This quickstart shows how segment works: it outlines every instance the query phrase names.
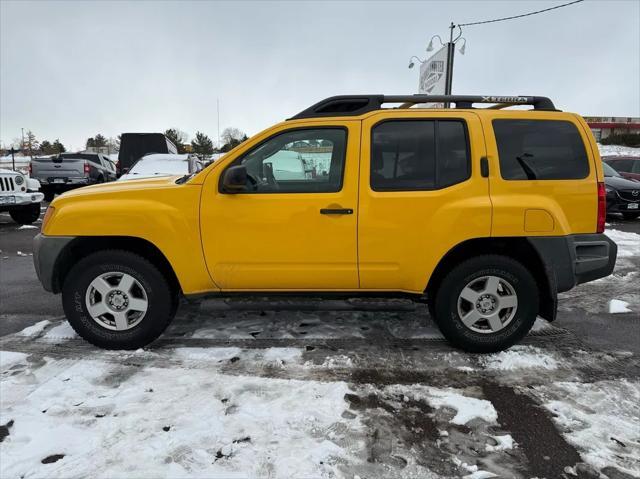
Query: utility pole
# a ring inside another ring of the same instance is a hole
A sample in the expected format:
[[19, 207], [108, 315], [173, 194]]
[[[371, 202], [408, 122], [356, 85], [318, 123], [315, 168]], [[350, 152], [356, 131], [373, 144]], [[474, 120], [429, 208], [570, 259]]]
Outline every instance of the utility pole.
[[21, 128], [21, 138], [22, 136], [21, 148], [19, 149], [23, 150], [24, 148], [24, 128]]
[[217, 138], [218, 136], [217, 143], [218, 149], [219, 151], [221, 147], [220, 142], [220, 113], [219, 102], [219, 98], [217, 98]]

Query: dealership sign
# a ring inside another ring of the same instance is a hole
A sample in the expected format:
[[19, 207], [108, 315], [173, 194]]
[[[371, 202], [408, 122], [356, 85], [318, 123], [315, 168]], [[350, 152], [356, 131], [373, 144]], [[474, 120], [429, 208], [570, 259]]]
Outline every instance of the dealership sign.
[[[445, 45], [432, 56], [423, 63], [420, 68], [419, 89], [419, 94], [437, 95], [441, 95], [445, 94], [446, 88], [447, 52], [447, 46]], [[445, 106], [441, 103], [428, 103], [419, 106], [430, 108], [441, 108]]]

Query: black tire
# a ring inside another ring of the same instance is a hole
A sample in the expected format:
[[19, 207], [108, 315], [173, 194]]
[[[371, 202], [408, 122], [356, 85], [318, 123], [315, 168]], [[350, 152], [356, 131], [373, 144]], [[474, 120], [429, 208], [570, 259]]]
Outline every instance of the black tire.
[[622, 213], [623, 218], [626, 220], [633, 220], [637, 219], [640, 215], [640, 213]]
[[40, 216], [40, 203], [34, 203], [24, 206], [23, 206], [10, 210], [9, 214], [14, 221], [22, 225], [26, 225], [31, 224], [37, 220]]
[[42, 188], [41, 191], [44, 195], [44, 197], [45, 201], [49, 202], [53, 201], [53, 200], [55, 196], [55, 191], [52, 189], [46, 188]]
[[[173, 291], [164, 275], [148, 260], [136, 254], [121, 250], [106, 250], [91, 254], [77, 262], [66, 275], [62, 289], [63, 308], [68, 321], [76, 332], [87, 341], [99, 347], [107, 349], [136, 349], [147, 345], [159, 337], [165, 330], [175, 315], [177, 299], [177, 292]], [[130, 275], [141, 284], [147, 294], [148, 308], [142, 320], [130, 329], [119, 331], [111, 330], [99, 324], [88, 314], [85, 297], [88, 288], [93, 279], [106, 272], [121, 272]]]
[[[446, 339], [455, 346], [468, 352], [479, 353], [490, 353], [504, 350], [516, 343], [527, 334], [535, 322], [538, 310], [538, 288], [535, 279], [525, 266], [511, 258], [499, 255], [483, 255], [464, 261], [452, 269], [445, 277], [438, 288], [435, 299], [435, 320]], [[518, 302], [516, 312], [510, 323], [499, 331], [483, 333], [474, 331], [462, 323], [458, 311], [458, 298], [463, 288], [474, 280], [485, 276], [494, 276], [506, 280], [513, 286]]]

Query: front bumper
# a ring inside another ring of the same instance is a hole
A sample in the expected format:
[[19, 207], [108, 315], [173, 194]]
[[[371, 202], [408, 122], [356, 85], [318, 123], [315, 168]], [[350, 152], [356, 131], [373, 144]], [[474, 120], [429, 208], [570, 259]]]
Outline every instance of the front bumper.
[[529, 237], [528, 239], [538, 253], [544, 264], [548, 276], [554, 275], [550, 279], [555, 281], [557, 292], [568, 291], [577, 285], [605, 277], [611, 274], [615, 266], [617, 254], [617, 244], [604, 234], [583, 234], [558, 237]]
[[640, 213], [640, 196], [637, 201], [629, 201], [619, 198], [616, 194], [616, 197], [607, 197], [607, 213]]
[[57, 268], [60, 263], [60, 258], [68, 244], [76, 238], [74, 237], [52, 236], [46, 236], [40, 233], [36, 235], [33, 241], [33, 259], [36, 272], [39, 279], [45, 290], [55, 293], [60, 292], [60, 286], [57, 282]]
[[[35, 203], [40, 203], [44, 198], [44, 194], [39, 192], [7, 192], [7, 194], [3, 194], [2, 197], [5, 200], [0, 200], [0, 207], [24, 206]], [[7, 197], [9, 199], [13, 198], [13, 201], [6, 201]]]

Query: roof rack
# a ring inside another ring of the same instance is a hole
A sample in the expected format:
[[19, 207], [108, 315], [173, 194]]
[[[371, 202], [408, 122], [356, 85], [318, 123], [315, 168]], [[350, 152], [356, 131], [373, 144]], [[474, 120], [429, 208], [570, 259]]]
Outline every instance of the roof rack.
[[548, 97], [532, 96], [446, 95], [433, 95], [415, 94], [413, 95], [346, 95], [330, 97], [315, 104], [290, 118], [289, 120], [307, 118], [333, 116], [354, 116], [381, 109], [383, 104], [390, 103], [400, 103], [400, 108], [409, 108], [417, 104], [428, 103], [436, 103], [455, 104], [456, 108], [472, 109], [474, 104], [491, 104], [490, 109], [498, 109], [516, 105], [532, 105], [534, 110], [549, 111], [558, 111]]

